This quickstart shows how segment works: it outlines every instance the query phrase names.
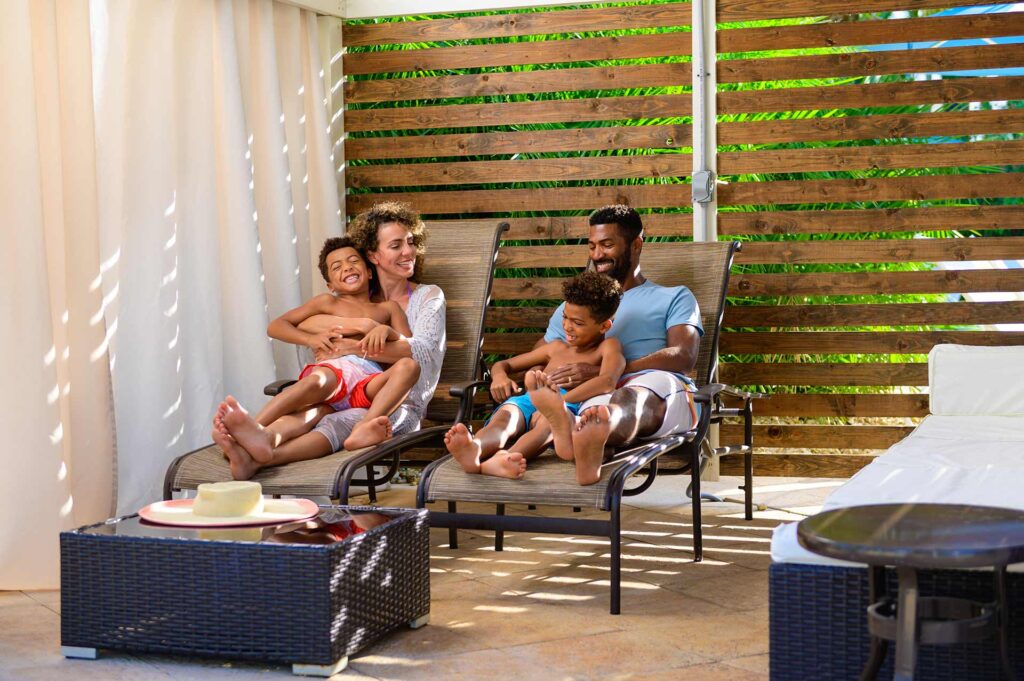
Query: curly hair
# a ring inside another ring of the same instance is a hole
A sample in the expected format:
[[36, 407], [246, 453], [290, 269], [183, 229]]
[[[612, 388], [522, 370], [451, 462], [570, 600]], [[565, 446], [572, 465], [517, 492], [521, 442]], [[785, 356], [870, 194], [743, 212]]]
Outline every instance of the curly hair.
[[327, 257], [334, 251], [343, 248], [349, 247], [355, 249], [366, 264], [370, 265], [364, 253], [354, 241], [349, 236], [343, 237], [333, 237], [326, 239], [320, 252], [318, 262], [319, 269], [325, 281], [329, 283], [329, 274], [327, 264]]
[[589, 226], [600, 224], [616, 224], [627, 243], [631, 243], [635, 238], [643, 236], [643, 227], [641, 218], [635, 209], [623, 204], [613, 204], [596, 209], [589, 215]]
[[416, 261], [412, 280], [418, 282], [421, 274], [423, 258], [426, 251], [426, 228], [419, 215], [408, 203], [390, 201], [375, 204], [368, 210], [358, 215], [348, 227], [347, 235], [364, 254], [379, 250], [379, 230], [382, 225], [393, 222], [405, 226], [412, 235], [416, 253]]
[[569, 303], [587, 308], [597, 322], [602, 323], [608, 320], [615, 314], [623, 294], [620, 283], [611, 278], [593, 271], [585, 271], [575, 277], [565, 282], [562, 287], [564, 300]]

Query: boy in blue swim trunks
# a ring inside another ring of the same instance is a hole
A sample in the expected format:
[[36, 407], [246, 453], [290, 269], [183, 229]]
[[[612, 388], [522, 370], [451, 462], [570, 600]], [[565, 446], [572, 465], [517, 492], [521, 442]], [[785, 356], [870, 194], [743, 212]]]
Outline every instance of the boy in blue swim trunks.
[[[574, 416], [580, 403], [589, 398], [613, 391], [625, 367], [621, 344], [616, 339], [605, 337], [622, 296], [621, 287], [614, 279], [594, 272], [585, 272], [562, 285], [565, 304], [562, 321], [565, 338], [544, 343], [530, 352], [499, 361], [492, 366], [490, 392], [494, 400], [501, 403], [483, 428], [473, 435], [464, 424], [457, 424], [444, 436], [447, 449], [468, 473], [478, 473], [510, 478], [521, 478], [525, 471], [527, 460], [541, 453], [553, 437], [547, 419], [537, 411], [536, 400], [552, 397]], [[508, 374], [541, 365], [548, 371], [570, 363], [584, 363], [599, 367], [598, 374], [572, 390], [553, 391], [543, 371], [529, 371], [525, 377], [526, 393], [521, 393], [518, 385]], [[557, 453], [563, 458], [572, 459], [570, 448], [559, 447]], [[514, 443], [505, 450], [506, 444], [514, 438]]]

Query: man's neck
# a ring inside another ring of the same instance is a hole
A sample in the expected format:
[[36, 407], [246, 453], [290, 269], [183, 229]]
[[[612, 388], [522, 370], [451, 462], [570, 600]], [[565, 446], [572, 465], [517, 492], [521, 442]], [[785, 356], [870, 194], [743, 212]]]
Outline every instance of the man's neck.
[[646, 278], [643, 276], [638, 267], [635, 271], [630, 273], [625, 280], [619, 282], [623, 292], [627, 291], [635, 287], [638, 287], [646, 282]]

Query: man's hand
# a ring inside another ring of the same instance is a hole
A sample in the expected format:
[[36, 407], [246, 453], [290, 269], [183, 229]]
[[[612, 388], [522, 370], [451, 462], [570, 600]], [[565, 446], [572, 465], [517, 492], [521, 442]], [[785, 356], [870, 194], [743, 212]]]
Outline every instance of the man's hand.
[[368, 331], [358, 343], [361, 353], [364, 355], [374, 356], [383, 350], [386, 344], [391, 331], [390, 327], [382, 325], [378, 325]]
[[570, 390], [595, 377], [600, 374], [600, 367], [591, 364], [577, 363], [563, 365], [548, 373], [548, 376], [554, 384], [559, 388]]
[[490, 393], [495, 402], [501, 403], [519, 391], [519, 387], [515, 381], [503, 374], [499, 374], [494, 376], [490, 386]]

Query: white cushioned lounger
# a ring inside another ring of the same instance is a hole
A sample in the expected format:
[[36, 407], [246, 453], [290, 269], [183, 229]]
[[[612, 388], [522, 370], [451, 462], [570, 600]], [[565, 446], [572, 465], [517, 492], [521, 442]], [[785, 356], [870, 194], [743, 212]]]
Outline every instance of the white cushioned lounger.
[[[908, 437], [893, 446], [828, 496], [822, 510], [868, 504], [922, 502], [964, 504], [1024, 509], [1024, 347], [985, 347], [939, 344], [929, 354], [930, 413]], [[799, 546], [796, 536], [796, 523], [785, 523], [774, 530], [771, 551], [773, 562], [827, 565], [853, 565], [815, 555]], [[1024, 571], [1023, 564], [1009, 568], [1013, 571]]]

